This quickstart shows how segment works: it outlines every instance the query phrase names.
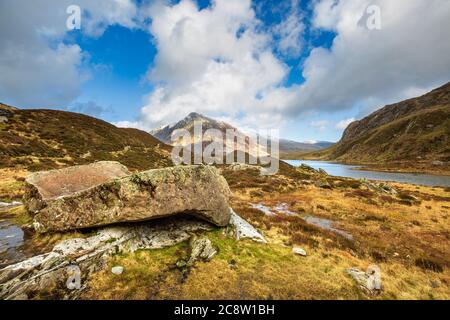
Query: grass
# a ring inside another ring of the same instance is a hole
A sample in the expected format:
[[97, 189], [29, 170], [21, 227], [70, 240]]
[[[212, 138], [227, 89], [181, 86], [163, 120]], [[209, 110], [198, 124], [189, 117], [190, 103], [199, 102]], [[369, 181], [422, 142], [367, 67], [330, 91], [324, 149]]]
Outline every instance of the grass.
[[[89, 280], [89, 290], [84, 293], [83, 298], [90, 299], [450, 299], [450, 237], [448, 219], [449, 211], [442, 208], [448, 204], [448, 189], [389, 183], [400, 192], [400, 196], [389, 196], [396, 201], [388, 202], [383, 200], [384, 194], [370, 193], [371, 202], [367, 202], [367, 196], [345, 197], [346, 193], [364, 190], [352, 183], [345, 184], [334, 182], [335, 187], [331, 190], [325, 190], [310, 186], [297, 187], [290, 191], [276, 191], [276, 187], [270, 192], [261, 191], [263, 196], [255, 199], [243, 185], [231, 183], [233, 193], [232, 208], [262, 232], [269, 241], [266, 245], [248, 241], [237, 242], [224, 236], [222, 229], [206, 233], [219, 252], [209, 263], [199, 262], [189, 271], [176, 268], [176, 262], [187, 255], [188, 248], [186, 243], [170, 248], [159, 250], [143, 250], [130, 254], [122, 254], [114, 256], [107, 269], [93, 275]], [[380, 265], [384, 289], [380, 296], [372, 297], [365, 295], [345, 272], [346, 268], [357, 267], [363, 270], [373, 263]], [[336, 227], [353, 234], [355, 241], [350, 241], [334, 233], [309, 225], [299, 217], [306, 214], [313, 215], [336, 221]], [[251, 208], [248, 203], [256, 201], [272, 207], [279, 203], [285, 203], [300, 216], [268, 216], [256, 209]], [[412, 194], [421, 201], [409, 205], [401, 204], [401, 198]], [[120, 276], [113, 275], [109, 269], [115, 265], [123, 265], [126, 271]], [[307, 257], [296, 256], [291, 251], [295, 245], [306, 249]], [[250, 189], [255, 189], [250, 181]]]
[[[174, 266], [176, 262], [187, 250], [186, 244], [159, 250], [142, 250], [132, 254], [123, 254], [114, 256], [106, 269], [91, 276], [89, 280], [89, 290], [84, 293], [82, 298], [89, 299], [315, 299], [369, 299], [359, 289], [344, 270], [354, 266], [365, 269], [371, 261], [360, 259], [336, 248], [312, 248], [304, 246], [308, 253], [308, 257], [300, 257], [292, 254], [291, 248], [274, 244], [264, 245], [249, 241], [237, 242], [224, 236], [220, 230], [207, 233], [207, 235], [219, 252], [210, 263], [198, 262], [187, 274]], [[377, 299], [449, 299], [448, 275], [423, 270], [417, 267], [407, 267], [397, 262], [379, 263], [383, 273], [384, 292]], [[119, 276], [112, 274], [110, 268], [116, 265], [123, 265], [125, 272]]]
[[[418, 186], [398, 183], [387, 183], [399, 192], [395, 196], [369, 190], [356, 180], [327, 177], [332, 189], [322, 189], [302, 182], [319, 177], [294, 168], [282, 168], [278, 176], [260, 177], [251, 170], [233, 171], [221, 168], [232, 189], [231, 205], [235, 211], [261, 231], [270, 243], [265, 245], [246, 240], [239, 242], [225, 236], [222, 229], [205, 233], [219, 252], [210, 262], [199, 262], [189, 269], [176, 267], [177, 260], [186, 258], [189, 249], [187, 243], [160, 250], [141, 250], [134, 253], [123, 253], [113, 256], [105, 270], [92, 274], [86, 281], [88, 288], [81, 296], [86, 299], [450, 299], [450, 194], [448, 188]], [[372, 297], [366, 296], [345, 272], [347, 268], [356, 267], [362, 270], [375, 263], [381, 267], [384, 289], [380, 296]], [[87, 237], [88, 233], [73, 232], [61, 234], [30, 234], [24, 251], [33, 254], [48, 252], [59, 241], [74, 237]], [[24, 187], [23, 178], [29, 173], [25, 170], [5, 168], [0, 170], [0, 188], [4, 199], [19, 199]], [[335, 233], [310, 225], [301, 218], [307, 214], [335, 221], [335, 227], [352, 234], [354, 242]], [[251, 208], [250, 203], [261, 203], [272, 208], [283, 202], [295, 216], [268, 216], [256, 209]], [[32, 220], [22, 206], [1, 214], [19, 225], [28, 225]], [[120, 277], [111, 273], [111, 266], [122, 265], [126, 270]], [[294, 246], [302, 247], [307, 253], [306, 258], [295, 255], [291, 252]], [[46, 299], [52, 295], [41, 295]]]

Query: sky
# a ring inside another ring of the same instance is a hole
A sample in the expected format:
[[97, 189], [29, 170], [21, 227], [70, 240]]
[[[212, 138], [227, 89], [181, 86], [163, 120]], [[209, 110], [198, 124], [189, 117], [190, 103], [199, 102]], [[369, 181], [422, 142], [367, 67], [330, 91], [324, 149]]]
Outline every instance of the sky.
[[[194, 111], [228, 122], [243, 130], [279, 129], [281, 137], [299, 141], [338, 141], [347, 125], [390, 103], [421, 95], [450, 80], [450, 0], [252, 0], [149, 0], [58, 0], [17, 1], [1, 0], [0, 8], [0, 102], [23, 108], [49, 108], [84, 113], [124, 127], [133, 127], [149, 130], [175, 122]], [[80, 29], [70, 30], [66, 24], [72, 12], [66, 12], [69, 5], [78, 5], [81, 14]]]

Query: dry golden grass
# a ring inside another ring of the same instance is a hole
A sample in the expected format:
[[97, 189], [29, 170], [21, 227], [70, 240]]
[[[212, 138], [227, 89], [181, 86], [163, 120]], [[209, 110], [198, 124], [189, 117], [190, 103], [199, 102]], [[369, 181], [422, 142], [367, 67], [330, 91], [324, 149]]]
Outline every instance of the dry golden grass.
[[[231, 206], [247, 220], [261, 230], [269, 241], [267, 245], [247, 241], [237, 242], [225, 236], [221, 229], [206, 233], [219, 252], [209, 263], [199, 262], [189, 270], [176, 268], [176, 262], [188, 254], [187, 243], [160, 250], [147, 250], [113, 256], [107, 269], [93, 274], [87, 280], [88, 287], [81, 298], [90, 299], [450, 299], [450, 225], [448, 221], [450, 202], [448, 189], [388, 183], [399, 191], [400, 196], [381, 194], [368, 190], [356, 182], [327, 177], [334, 189], [328, 190], [302, 184], [299, 178], [289, 175], [253, 179], [251, 174], [241, 175], [245, 178], [238, 182], [234, 174], [224, 175], [231, 179], [232, 197]], [[375, 263], [381, 267], [384, 289], [380, 296], [371, 297], [364, 294], [346, 273], [346, 268], [357, 267], [363, 270]], [[356, 241], [350, 241], [334, 233], [308, 224], [301, 217], [305, 215], [312, 215], [336, 221], [336, 227], [352, 234]], [[0, 190], [4, 190], [8, 196], [21, 193], [22, 184], [16, 184], [25, 173], [1, 170]], [[41, 251], [49, 250], [55, 243], [68, 237], [85, 235], [75, 234], [33, 235], [29, 243]], [[261, 211], [250, 208], [250, 203], [262, 203], [271, 208], [284, 202], [296, 216], [266, 216]], [[299, 257], [292, 253], [292, 246], [299, 246], [307, 250], [307, 257]], [[122, 265], [126, 270], [119, 276], [111, 273], [110, 268], [115, 265]], [[13, 211], [19, 221], [25, 222], [23, 208], [18, 208]]]

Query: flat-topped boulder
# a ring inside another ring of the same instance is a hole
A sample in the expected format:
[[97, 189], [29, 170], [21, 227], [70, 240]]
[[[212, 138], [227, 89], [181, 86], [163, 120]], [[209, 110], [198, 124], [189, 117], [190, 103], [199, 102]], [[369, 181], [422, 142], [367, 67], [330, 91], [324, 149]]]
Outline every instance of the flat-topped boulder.
[[[219, 226], [225, 226], [229, 223], [231, 214], [228, 203], [230, 192], [227, 182], [215, 167], [199, 165], [200, 166], [179, 166], [152, 170], [124, 176], [119, 172], [119, 177], [102, 180], [87, 177], [82, 175], [78, 178], [76, 172], [80, 172], [80, 167], [66, 169], [37, 174], [27, 178], [28, 185], [26, 194], [24, 198], [25, 205], [34, 216], [34, 227], [38, 232], [61, 231], [101, 226], [125, 222], [133, 222], [142, 221], [181, 214], [187, 214], [196, 216]], [[52, 182], [52, 177], [69, 183]], [[70, 180], [65, 178], [64, 172], [69, 172]], [[71, 185], [69, 181], [74, 181], [76, 185]]]
[[110, 161], [101, 161], [90, 164], [68, 167], [63, 169], [39, 172], [33, 174], [27, 177], [26, 181], [28, 187], [25, 196], [25, 205], [29, 212], [36, 213], [45, 206], [47, 201], [61, 197], [71, 195], [77, 192], [85, 190], [113, 179], [127, 176], [131, 174], [126, 167], [118, 162]]

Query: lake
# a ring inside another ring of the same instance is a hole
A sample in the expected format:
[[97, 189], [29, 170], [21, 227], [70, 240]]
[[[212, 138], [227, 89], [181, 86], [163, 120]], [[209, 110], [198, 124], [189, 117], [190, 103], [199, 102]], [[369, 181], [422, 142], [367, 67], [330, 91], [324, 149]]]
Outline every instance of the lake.
[[354, 170], [362, 167], [357, 165], [348, 165], [323, 161], [301, 160], [282, 160], [285, 162], [297, 167], [303, 163], [316, 169], [322, 168], [324, 170], [329, 174], [334, 176], [347, 177], [357, 179], [361, 179], [391, 181], [414, 184], [430, 186], [439, 186], [450, 187], [450, 176], [443, 176], [426, 174], [406, 173], [398, 173], [374, 171], [358, 170]]

